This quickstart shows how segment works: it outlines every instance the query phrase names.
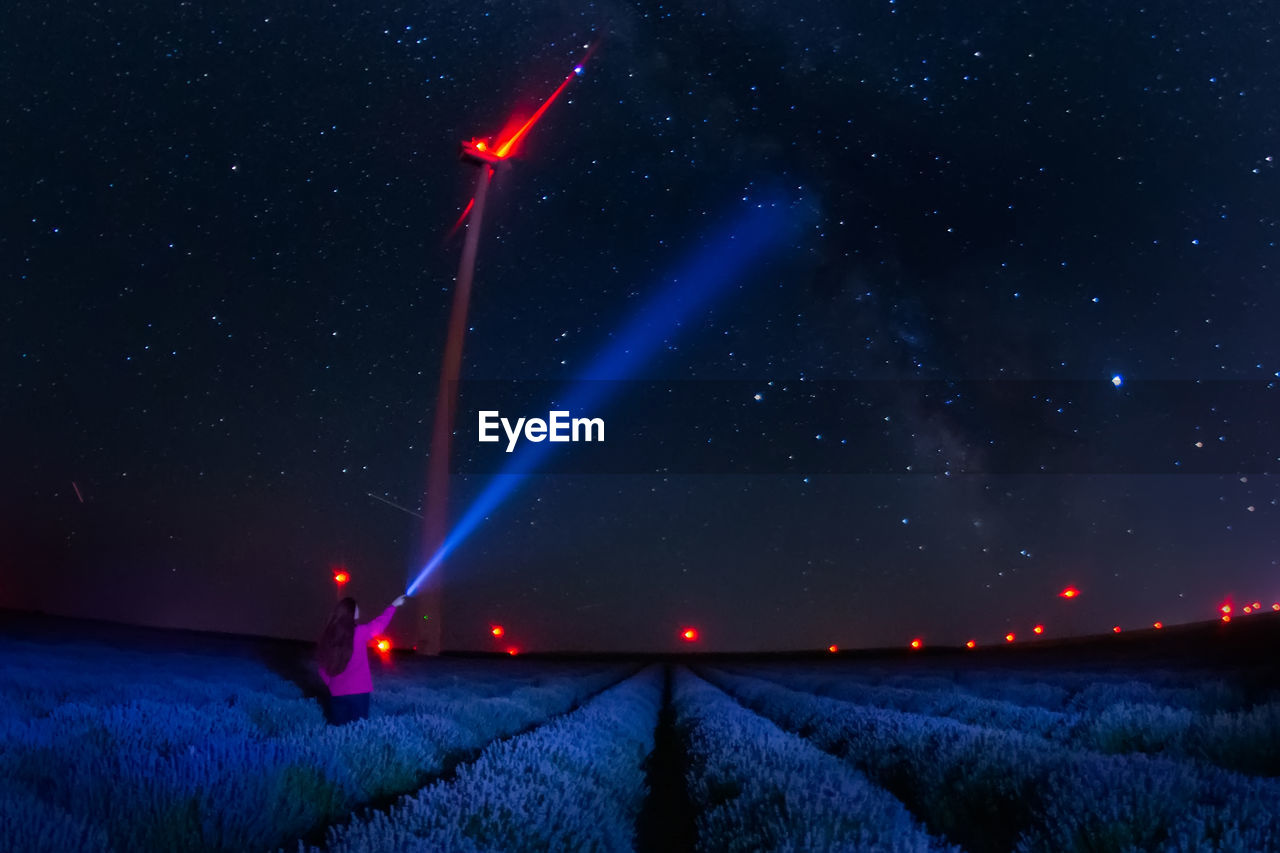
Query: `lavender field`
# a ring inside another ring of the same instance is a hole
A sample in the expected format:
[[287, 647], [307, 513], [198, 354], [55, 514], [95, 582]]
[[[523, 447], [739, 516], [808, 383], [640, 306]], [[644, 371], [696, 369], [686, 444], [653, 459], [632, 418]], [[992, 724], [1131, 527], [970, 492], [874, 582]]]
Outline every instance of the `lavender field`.
[[1249, 654], [1215, 641], [1208, 627], [1175, 643], [1088, 644], [1046, 652], [762, 658], [564, 659], [375, 658], [371, 718], [338, 729], [326, 725], [305, 645], [92, 626], [62, 633], [29, 620], [0, 629], [0, 849], [8, 851], [337, 850], [350, 851], [669, 850], [1028, 851], [1280, 851], [1280, 688], [1275, 681], [1274, 626], [1253, 633]]

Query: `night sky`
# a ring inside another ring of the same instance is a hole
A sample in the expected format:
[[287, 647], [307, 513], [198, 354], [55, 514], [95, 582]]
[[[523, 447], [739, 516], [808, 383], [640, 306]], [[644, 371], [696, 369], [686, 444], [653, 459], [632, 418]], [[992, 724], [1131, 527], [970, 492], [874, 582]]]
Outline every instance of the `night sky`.
[[[461, 240], [446, 238], [470, 197], [476, 170], [458, 161], [458, 143], [530, 114], [600, 39], [586, 67], [537, 125], [488, 198], [461, 377], [562, 383], [593, 357], [692, 257], [761, 199], [789, 198], [798, 223], [782, 243], [672, 333], [634, 379], [730, 381], [764, 398], [708, 393], [689, 418], [731, 431], [747, 410], [758, 428], [737, 467], [726, 456], [661, 472], [535, 474], [455, 552], [444, 578], [444, 646], [489, 649], [497, 621], [522, 649], [670, 650], [685, 624], [713, 651], [989, 641], [1044, 621], [1050, 635], [1212, 618], [1222, 600], [1280, 599], [1279, 442], [1268, 435], [1280, 376], [1280, 30], [1270, 3], [14, 3], [0, 16], [0, 605], [183, 628], [314, 638], [335, 595], [330, 571], [342, 563], [369, 614], [404, 589], [423, 561], [421, 523], [368, 492], [420, 512], [435, 394]], [[800, 442], [870, 441], [871, 426], [842, 421], [814, 424], [779, 389], [876, 380], [895, 391], [874, 410], [877, 433], [919, 451], [919, 464], [881, 472], [758, 468], [749, 455], [801, 449]], [[993, 435], [1034, 443], [1056, 416], [1089, 436], [1114, 428], [1151, 436], [1159, 452], [1127, 468], [1123, 448], [1086, 466], [1053, 470], [980, 464]], [[920, 383], [975, 382], [997, 401], [1017, 381], [1070, 383], [1092, 401], [1046, 400], [1040, 422], [994, 404], [951, 417], [917, 400]], [[458, 517], [488, 480], [466, 470], [453, 478], [450, 515]], [[1163, 400], [1199, 395], [1174, 419], [1140, 397], [1144, 382], [1162, 382]], [[613, 433], [644, 430], [643, 411], [601, 409]], [[459, 458], [475, 448], [474, 424], [459, 423]], [[664, 445], [644, 449], [645, 471], [663, 467]], [[1217, 404], [1204, 382], [1234, 382]], [[1055, 593], [1073, 583], [1083, 592], [1068, 606]]]

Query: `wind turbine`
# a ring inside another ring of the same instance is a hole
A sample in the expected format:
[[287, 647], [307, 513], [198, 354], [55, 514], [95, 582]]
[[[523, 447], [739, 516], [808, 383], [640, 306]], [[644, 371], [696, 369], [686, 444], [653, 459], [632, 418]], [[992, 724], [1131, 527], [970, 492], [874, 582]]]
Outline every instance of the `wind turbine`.
[[[449, 463], [462, 354], [479, 241], [488, 190], [498, 170], [510, 166], [510, 160], [525, 137], [574, 79], [583, 73], [585, 65], [598, 44], [598, 40], [536, 112], [507, 137], [494, 144], [487, 138], [474, 138], [460, 143], [459, 156], [464, 163], [478, 168], [475, 192], [455, 226], [467, 228], [451, 306], [435, 407], [429, 453], [425, 500], [424, 543], [426, 559], [436, 553], [445, 538], [448, 526]], [[417, 574], [406, 592], [414, 597], [418, 641], [415, 647], [420, 654], [438, 654], [441, 649], [442, 574], [438, 571]]]

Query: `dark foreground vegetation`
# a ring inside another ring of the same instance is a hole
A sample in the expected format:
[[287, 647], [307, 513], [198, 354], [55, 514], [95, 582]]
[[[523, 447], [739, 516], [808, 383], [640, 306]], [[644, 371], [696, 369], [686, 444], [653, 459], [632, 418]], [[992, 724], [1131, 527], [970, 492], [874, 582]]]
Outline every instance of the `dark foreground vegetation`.
[[0, 849], [14, 851], [331, 850], [622, 850], [1079, 851], [1280, 851], [1280, 618], [1273, 615], [1074, 642], [994, 649], [821, 655], [637, 657], [377, 657], [371, 719], [338, 728], [326, 726], [308, 646], [298, 643], [123, 627], [11, 613], [0, 615]]

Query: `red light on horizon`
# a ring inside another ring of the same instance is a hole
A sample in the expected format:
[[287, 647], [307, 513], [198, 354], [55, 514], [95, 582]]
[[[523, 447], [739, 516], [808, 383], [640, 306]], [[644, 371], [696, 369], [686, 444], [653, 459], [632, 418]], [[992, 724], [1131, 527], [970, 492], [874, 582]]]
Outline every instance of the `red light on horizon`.
[[1164, 625], [1162, 621], [1156, 621], [1153, 625], [1154, 628], [1158, 630], [1163, 629]]
[[1251, 613], [1253, 609], [1251, 606], [1247, 605], [1243, 607], [1243, 613], [1247, 614]]
[[1014, 642], [1015, 638], [1015, 633], [1011, 632], [1005, 635], [1006, 642], [1010, 643]]
[[379, 652], [385, 653], [390, 651], [392, 647], [391, 642], [386, 638], [378, 638], [376, 642], [376, 647]]
[[1229, 614], [1225, 614], [1221, 617], [1221, 621], [1228, 624], [1231, 620], [1231, 616]]
[[513, 645], [506, 650], [507, 654], [511, 656], [515, 656], [519, 654], [519, 649]]
[[972, 649], [976, 648], [976, 641], [971, 639], [967, 641], [965, 645], [967, 649]]
[[1261, 606], [1260, 602], [1256, 601], [1252, 603], [1252, 608], [1255, 610], [1260, 610]]
[[1273, 611], [1280, 611], [1280, 603], [1273, 603], [1272, 607]]
[[831, 653], [835, 653], [839, 651], [837, 644], [831, 644], [827, 650]]
[[1121, 626], [1117, 625], [1112, 628], [1113, 633], [1121, 633], [1122, 630]]
[[1033, 628], [1033, 632], [1038, 635], [1044, 634], [1044, 627], [1042, 624], [1038, 624]]
[[1232, 606], [1229, 604], [1224, 604], [1218, 609], [1224, 614], [1230, 614], [1232, 611]]
[[499, 638], [503, 637], [505, 633], [505, 628], [501, 625], [495, 625], [491, 627], [491, 633], [495, 638]]
[[339, 570], [334, 573], [333, 578], [334, 582], [339, 585], [345, 585], [350, 579], [349, 573], [345, 570]]
[[1078, 596], [1080, 592], [1077, 588], [1068, 586], [1059, 593], [1059, 597], [1068, 599], [1072, 599]]
[[922, 648], [923, 644], [922, 640], [918, 638], [911, 640], [910, 646], [913, 650], [917, 650]]
[[698, 632], [695, 628], [689, 627], [691, 628], [685, 628], [681, 633], [682, 639], [687, 642], [692, 642], [698, 640]]

